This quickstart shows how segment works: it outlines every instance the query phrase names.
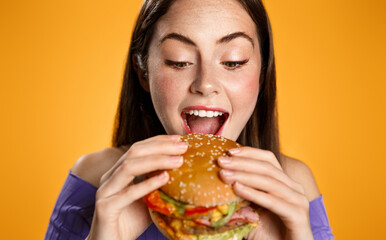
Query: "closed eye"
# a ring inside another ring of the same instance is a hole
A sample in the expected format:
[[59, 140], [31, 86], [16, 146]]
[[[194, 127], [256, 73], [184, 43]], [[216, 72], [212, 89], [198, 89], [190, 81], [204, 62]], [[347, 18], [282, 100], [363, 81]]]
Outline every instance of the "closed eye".
[[233, 70], [238, 68], [242, 66], [248, 62], [250, 60], [248, 59], [246, 60], [240, 61], [236, 61], [222, 62], [223, 65], [228, 69]]
[[172, 67], [178, 69], [176, 70], [181, 70], [191, 65], [193, 63], [185, 62], [178, 62], [169, 60], [165, 60], [165, 64]]

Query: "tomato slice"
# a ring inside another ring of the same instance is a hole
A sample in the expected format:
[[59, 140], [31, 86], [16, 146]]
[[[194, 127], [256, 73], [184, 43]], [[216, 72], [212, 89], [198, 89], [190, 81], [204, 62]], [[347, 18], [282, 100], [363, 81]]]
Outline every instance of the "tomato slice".
[[205, 215], [210, 211], [217, 208], [216, 206], [207, 208], [202, 206], [197, 206], [199, 207], [190, 208], [186, 208], [185, 213], [186, 216], [192, 216], [201, 215]]
[[165, 215], [169, 215], [173, 213], [175, 211], [175, 207], [171, 204], [161, 199], [161, 195], [159, 191], [157, 190], [154, 191], [145, 196], [146, 203], [148, 207], [156, 211]]

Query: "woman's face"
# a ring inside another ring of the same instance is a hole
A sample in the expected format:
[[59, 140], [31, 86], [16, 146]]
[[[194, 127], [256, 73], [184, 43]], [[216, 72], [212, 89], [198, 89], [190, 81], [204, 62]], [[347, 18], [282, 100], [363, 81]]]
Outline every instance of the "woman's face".
[[[156, 24], [155, 32], [149, 47], [148, 70], [148, 83], [155, 111], [168, 134], [185, 134], [190, 133], [184, 122], [185, 117], [192, 132], [201, 132], [221, 135], [230, 139], [236, 140], [250, 117], [255, 107], [259, 90], [259, 81], [261, 62], [258, 40], [254, 22], [249, 15], [237, 1], [207, 0], [178, 0], [173, 4], [165, 15], [160, 18]], [[210, 118], [211, 112], [199, 111], [199, 116], [185, 115], [186, 110], [213, 110], [213, 108], [227, 113], [220, 116]], [[226, 118], [222, 131], [218, 131], [221, 120]]]

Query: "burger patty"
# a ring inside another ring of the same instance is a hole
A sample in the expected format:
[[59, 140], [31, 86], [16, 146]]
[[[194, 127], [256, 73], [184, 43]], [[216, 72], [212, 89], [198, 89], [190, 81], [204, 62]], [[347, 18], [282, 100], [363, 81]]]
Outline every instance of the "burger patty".
[[227, 224], [215, 229], [215, 228], [210, 227], [203, 225], [197, 224], [195, 227], [184, 224], [183, 225], [181, 229], [181, 232], [185, 234], [199, 235], [206, 234], [210, 234], [219, 233], [234, 229], [235, 228], [241, 226], [246, 225], [249, 223], [242, 220], [237, 220], [235, 221], [230, 222], [232, 223]]

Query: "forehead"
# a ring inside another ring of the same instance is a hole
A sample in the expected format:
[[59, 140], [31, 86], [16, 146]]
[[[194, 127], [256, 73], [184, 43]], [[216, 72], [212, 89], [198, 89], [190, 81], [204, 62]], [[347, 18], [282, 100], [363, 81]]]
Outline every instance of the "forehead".
[[239, 2], [235, 0], [178, 0], [169, 8], [168, 12], [159, 19], [156, 25], [155, 38], [160, 38], [166, 34], [173, 32], [181, 33], [187, 35], [197, 41], [206, 41], [211, 40], [212, 37], [220, 37], [235, 32], [243, 32], [247, 34], [257, 41], [256, 27], [253, 21], [247, 12]]

